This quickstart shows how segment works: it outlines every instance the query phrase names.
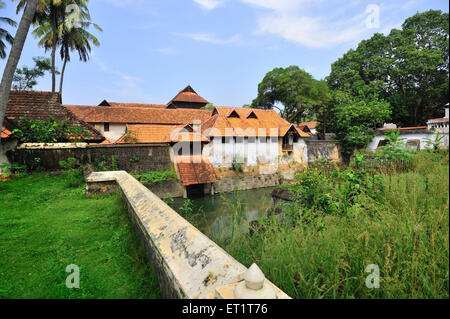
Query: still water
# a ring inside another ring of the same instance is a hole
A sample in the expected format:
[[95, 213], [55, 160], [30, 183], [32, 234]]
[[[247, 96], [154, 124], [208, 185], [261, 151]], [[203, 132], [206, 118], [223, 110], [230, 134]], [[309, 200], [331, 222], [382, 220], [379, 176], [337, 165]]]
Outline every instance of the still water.
[[[202, 197], [190, 198], [193, 209], [193, 214], [188, 216], [181, 213], [187, 220], [196, 224], [201, 231], [210, 238], [214, 240], [230, 238], [232, 231], [233, 214], [237, 211], [242, 212], [243, 219], [238, 232], [246, 232], [251, 221], [256, 220], [265, 216], [267, 211], [271, 206], [271, 193], [274, 187], [263, 188], [219, 194], [213, 196], [209, 195]], [[175, 211], [180, 212], [180, 209], [183, 205], [185, 200], [181, 198], [175, 198], [170, 205]], [[239, 210], [239, 202], [241, 206]]]

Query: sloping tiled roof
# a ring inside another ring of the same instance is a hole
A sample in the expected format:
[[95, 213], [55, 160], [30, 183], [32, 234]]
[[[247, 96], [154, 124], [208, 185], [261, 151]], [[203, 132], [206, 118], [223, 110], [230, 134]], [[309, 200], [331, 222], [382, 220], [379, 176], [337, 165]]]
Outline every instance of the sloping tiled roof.
[[309, 122], [299, 123], [298, 126], [306, 126], [310, 129], [312, 129], [316, 128], [319, 123], [318, 121], [313, 121]]
[[[281, 118], [277, 112], [273, 110], [267, 110], [244, 108], [222, 107], [216, 107], [213, 113], [213, 119], [206, 123], [209, 127], [205, 133], [208, 136], [283, 136], [288, 131], [292, 124]], [[254, 112], [257, 118], [247, 118], [250, 113]], [[236, 113], [239, 117], [233, 117]]]
[[180, 102], [197, 103], [201, 103], [208, 104], [209, 102], [205, 99], [196, 93], [190, 85], [188, 85], [188, 86], [178, 93], [168, 104], [169, 105], [173, 102]]
[[62, 106], [62, 105], [59, 101], [59, 93], [35, 91], [22, 91], [12, 90], [10, 93], [6, 110], [6, 117], [12, 121], [17, 126], [20, 118], [24, 117], [28, 119], [48, 120], [50, 116], [59, 121], [66, 120], [69, 125], [81, 127], [89, 131], [91, 135], [83, 139], [87, 141], [102, 141], [104, 138], [95, 128], [81, 120], [69, 110]]
[[200, 163], [195, 163], [194, 161], [186, 163], [187, 162], [177, 163], [179, 175], [183, 185], [187, 186], [197, 184], [202, 184], [215, 182], [217, 179], [214, 168], [211, 163], [208, 163], [204, 161]]
[[68, 109], [84, 121], [90, 123], [113, 123], [136, 124], [163, 124], [172, 125], [191, 124], [196, 120], [203, 122], [210, 118], [212, 111], [191, 109], [170, 109], [148, 108], [115, 107], [93, 106], [73, 106], [67, 105], [66, 108]]
[[108, 102], [111, 107], [119, 107], [130, 108], [128, 107], [135, 108], [166, 108], [167, 105], [163, 104], [150, 104], [134, 103], [130, 103], [112, 102]]
[[9, 138], [11, 136], [12, 132], [7, 129], [6, 127], [2, 127], [1, 132], [0, 138], [1, 137], [3, 139]]
[[[200, 134], [195, 134], [186, 130], [184, 130], [185, 126], [183, 125], [146, 125], [138, 124], [136, 125], [127, 125], [127, 131], [132, 131], [133, 141], [131, 142], [138, 143], [164, 143], [181, 142], [194, 141], [209, 142], [210, 140]], [[124, 134], [116, 143], [127, 143]]]

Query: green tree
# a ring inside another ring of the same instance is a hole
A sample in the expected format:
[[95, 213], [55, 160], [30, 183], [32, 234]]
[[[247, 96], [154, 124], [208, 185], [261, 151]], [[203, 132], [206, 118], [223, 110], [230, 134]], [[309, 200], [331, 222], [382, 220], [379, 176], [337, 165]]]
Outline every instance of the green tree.
[[[7, 30], [0, 27], [0, 58], [3, 59], [6, 57], [6, 42], [12, 45], [14, 39], [13, 37]], [[0, 17], [0, 21], [1, 23], [5, 23], [13, 27], [17, 27], [15, 26], [17, 25], [15, 21], [9, 18], [5, 17]], [[0, 1], [0, 9], [2, 9], [5, 5], [3, 1]]]
[[[60, 41], [60, 54], [63, 64], [60, 80], [60, 85], [59, 92], [62, 97], [62, 92], [64, 76], [67, 63], [70, 61], [70, 52], [74, 51], [78, 52], [80, 60], [81, 61], [85, 62], [89, 60], [89, 55], [91, 51], [91, 43], [96, 46], [99, 46], [100, 44], [99, 40], [86, 29], [91, 25], [97, 30], [102, 31], [102, 30], [97, 24], [86, 21], [80, 21], [78, 27], [73, 27], [66, 24]], [[84, 19], [90, 19], [89, 12], [84, 15]]]
[[327, 85], [324, 81], [315, 80], [310, 74], [296, 66], [290, 66], [286, 68], [276, 68], [269, 72], [258, 86], [258, 96], [252, 101], [252, 107], [266, 109], [271, 109], [275, 108], [279, 110], [282, 117], [291, 122], [310, 120], [314, 119], [315, 113], [319, 108], [326, 105], [329, 99], [329, 91]]
[[0, 128], [2, 127], [12, 83], [14, 74], [18, 64], [23, 48], [32, 20], [38, 6], [39, 0], [29, 0], [26, 5], [21, 20], [17, 29], [8, 59], [5, 67], [0, 85]]
[[351, 49], [341, 58], [332, 64], [332, 69], [327, 81], [331, 89], [345, 91], [354, 96], [358, 96], [360, 90], [377, 94], [390, 103], [392, 112], [392, 120], [399, 125], [411, 126], [424, 124], [429, 118], [441, 115], [443, 105], [448, 104], [449, 72], [449, 15], [438, 10], [431, 10], [426, 12], [419, 13], [405, 20], [401, 30], [393, 29], [387, 37], [378, 33], [368, 40], [361, 41], [355, 50]]
[[342, 154], [347, 161], [355, 150], [366, 147], [367, 145], [374, 136], [374, 132], [376, 125], [389, 120], [391, 112], [389, 103], [379, 98], [376, 94], [360, 92], [357, 97], [344, 91], [334, 91], [329, 116], [328, 129], [334, 134], [336, 139], [341, 142], [342, 150]]
[[16, 90], [32, 90], [35, 85], [37, 85], [37, 78], [44, 76], [46, 72], [51, 71], [51, 63], [49, 58], [39, 57], [34, 57], [33, 60], [35, 64], [34, 68], [30, 68], [26, 66], [16, 70], [13, 79], [13, 83], [12, 87]]

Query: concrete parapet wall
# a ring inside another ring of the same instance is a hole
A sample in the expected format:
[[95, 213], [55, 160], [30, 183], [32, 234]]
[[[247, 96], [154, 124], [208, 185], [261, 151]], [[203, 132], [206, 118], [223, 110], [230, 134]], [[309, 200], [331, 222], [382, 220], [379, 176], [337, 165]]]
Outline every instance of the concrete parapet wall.
[[262, 174], [254, 176], [247, 176], [245, 175], [233, 177], [227, 177], [219, 179], [214, 185], [214, 189], [216, 193], [225, 192], [230, 192], [236, 190], [246, 190], [259, 188], [276, 186], [280, 184], [280, 175], [277, 173], [273, 174]]
[[[94, 172], [87, 177], [88, 189], [97, 183], [116, 182], [120, 189], [128, 207], [129, 213], [135, 225], [149, 255], [162, 290], [167, 298], [186, 298], [190, 299], [203, 298], [217, 298], [217, 291], [226, 286], [242, 281], [247, 268], [241, 264], [197, 229], [179, 215], [148, 189], [125, 171], [117, 172]], [[277, 298], [290, 298], [284, 293], [275, 287]]]

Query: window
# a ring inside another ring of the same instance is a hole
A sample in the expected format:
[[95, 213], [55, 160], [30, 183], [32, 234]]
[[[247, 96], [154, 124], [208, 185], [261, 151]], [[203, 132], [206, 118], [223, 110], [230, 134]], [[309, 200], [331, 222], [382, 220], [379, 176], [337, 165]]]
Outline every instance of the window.
[[104, 123], [104, 132], [109, 132], [110, 130], [110, 128], [109, 123]]
[[249, 119], [250, 118], [257, 119], [257, 117], [254, 111], [251, 111], [247, 117]]
[[236, 111], [234, 109], [233, 111], [229, 113], [228, 118], [240, 118], [240, 117]]

